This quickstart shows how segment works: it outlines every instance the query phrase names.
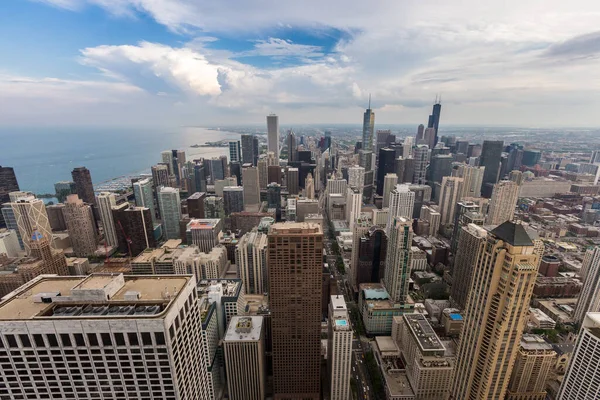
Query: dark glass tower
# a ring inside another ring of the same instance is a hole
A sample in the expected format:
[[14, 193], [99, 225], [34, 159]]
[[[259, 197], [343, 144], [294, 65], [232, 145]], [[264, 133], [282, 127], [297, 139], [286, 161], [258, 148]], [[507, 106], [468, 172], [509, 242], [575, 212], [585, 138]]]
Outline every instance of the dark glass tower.
[[493, 186], [498, 180], [502, 152], [504, 146], [503, 141], [485, 140], [483, 143], [480, 159], [480, 165], [485, 167], [482, 186], [482, 195], [485, 197], [491, 197], [491, 194]]
[[[9, 193], [15, 191], [19, 191], [19, 187], [13, 167], [4, 167], [0, 166], [0, 205], [4, 203], [9, 202]], [[0, 227], [5, 227], [5, 222], [3, 216], [0, 213]]]
[[90, 171], [84, 167], [78, 167], [73, 169], [72, 174], [72, 178], [76, 188], [78, 196], [86, 203], [91, 204], [95, 206], [96, 202]]
[[436, 101], [433, 107], [432, 113], [429, 117], [428, 124], [428, 128], [434, 128], [435, 130], [434, 145], [434, 148], [438, 141], [438, 130], [441, 112], [441, 103], [437, 98]]
[[383, 195], [384, 179], [386, 174], [396, 172], [395, 157], [395, 150], [388, 148], [382, 148], [379, 152], [379, 159], [377, 171], [377, 184], [376, 191], [378, 195]]

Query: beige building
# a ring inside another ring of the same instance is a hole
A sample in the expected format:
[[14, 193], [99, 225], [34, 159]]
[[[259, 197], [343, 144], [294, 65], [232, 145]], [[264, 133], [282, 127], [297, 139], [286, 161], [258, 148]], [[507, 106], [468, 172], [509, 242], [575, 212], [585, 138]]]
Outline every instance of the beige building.
[[390, 232], [393, 226], [394, 219], [397, 217], [402, 217], [408, 220], [412, 220], [415, 200], [415, 192], [411, 191], [409, 185], [399, 184], [390, 192], [389, 199], [389, 204], [388, 219], [386, 229], [387, 234], [390, 235]]
[[194, 274], [197, 280], [223, 278], [226, 272], [229, 262], [227, 258], [227, 249], [220, 245], [215, 247], [208, 253], [201, 252], [198, 248], [194, 246], [186, 248], [184, 252], [174, 261], [175, 274]]
[[405, 362], [407, 376], [417, 400], [437, 400], [447, 398], [453, 377], [454, 367], [454, 358], [445, 356], [446, 349], [423, 314], [406, 314], [401, 317], [394, 317], [394, 325], [399, 324], [396, 335], [399, 336], [402, 356]]
[[520, 346], [513, 369], [509, 385], [507, 400], [546, 400], [546, 386], [548, 375], [555, 364], [557, 356], [551, 345], [538, 335], [532, 335], [526, 334], [522, 337]]
[[511, 221], [513, 218], [518, 199], [519, 189], [519, 185], [515, 182], [507, 180], [497, 182], [494, 186], [488, 212], [486, 219], [486, 224], [493, 225], [497, 225], [507, 221]]
[[267, 249], [267, 235], [263, 233], [254, 230], [251, 232], [247, 233], [240, 238], [235, 250], [235, 263], [239, 272], [239, 276], [243, 281], [246, 293], [251, 294], [262, 294], [268, 292]]
[[386, 270], [383, 282], [392, 302], [403, 304], [407, 301], [411, 262], [411, 250], [413, 234], [411, 220], [401, 217], [396, 217], [392, 222], [389, 233], [386, 257]]
[[36, 231], [49, 240], [50, 245], [54, 248], [52, 237], [52, 232], [48, 218], [47, 212], [43, 201], [26, 192], [16, 192], [20, 195], [14, 195], [14, 192], [9, 194], [11, 202], [4, 205], [9, 205], [12, 209], [16, 222], [24, 247], [26, 254], [30, 255], [30, 245], [32, 234]]
[[[112, 207], [117, 207], [116, 196], [114, 193], [106, 192], [102, 192], [97, 197], [97, 204], [106, 243], [110, 246], [117, 247], [118, 245], [118, 240], [115, 223], [113, 218]], [[148, 179], [147, 187], [150, 188], [150, 183]]]
[[306, 178], [305, 181], [305, 197], [308, 199], [314, 199], [315, 197], [315, 182], [313, 177], [311, 173], [309, 173]]
[[244, 207], [245, 211], [256, 211], [255, 209], [259, 207], [261, 203], [260, 200], [259, 172], [257, 167], [248, 166], [242, 169], [243, 192], [244, 202]]
[[452, 400], [504, 399], [506, 394], [513, 365], [518, 353], [521, 337], [526, 324], [530, 302], [538, 270], [539, 255], [535, 251], [534, 243], [522, 225], [507, 221], [489, 232], [485, 245], [475, 263], [467, 302], [464, 314], [465, 322], [458, 349], [455, 377], [452, 387]]
[[328, 344], [327, 349], [328, 353], [327, 358], [330, 383], [330, 400], [350, 400], [350, 394], [351, 361], [352, 343], [353, 332], [350, 323], [350, 319], [345, 301], [343, 296], [335, 295], [330, 297], [328, 320]]
[[359, 251], [359, 246], [361, 238], [368, 232], [372, 225], [372, 221], [368, 214], [362, 212], [356, 220], [352, 230], [352, 244], [350, 268], [349, 275], [350, 279], [350, 283], [354, 286], [356, 291], [358, 289], [356, 286], [358, 269]]
[[273, 372], [274, 399], [295, 399], [316, 400], [320, 399], [320, 372], [321, 350], [320, 334], [321, 320], [321, 296], [316, 295], [322, 291], [322, 279], [323, 233], [319, 225], [306, 223], [277, 223], [272, 225], [268, 235], [268, 249], [267, 262], [269, 274], [269, 291], [272, 320]]
[[227, 377], [227, 383], [229, 399], [234, 400], [262, 400], [266, 398], [266, 366], [263, 316], [235, 316], [231, 320], [223, 341], [224, 354]]
[[463, 178], [464, 182], [463, 181], [462, 191], [460, 195], [460, 199], [467, 197], [480, 197], [481, 193], [481, 190], [485, 168], [484, 166], [474, 166], [466, 164], [461, 164], [455, 171], [455, 176]]
[[429, 221], [429, 236], [436, 236], [439, 230], [441, 222], [441, 214], [432, 206], [423, 206], [421, 209], [421, 219]]
[[398, 175], [394, 173], [387, 173], [384, 178], [384, 184], [382, 198], [383, 196], [383, 207], [389, 207], [390, 194], [395, 187], [398, 183]]
[[471, 282], [474, 270], [473, 266], [476, 264], [482, 253], [485, 245], [488, 232], [483, 228], [475, 224], [469, 224], [462, 228], [457, 248], [452, 275], [453, 281], [450, 292], [451, 303], [456, 307], [462, 310], [466, 305], [469, 292], [471, 288]]
[[94, 255], [97, 248], [97, 241], [96, 230], [92, 208], [92, 206], [83, 202], [76, 194], [67, 196], [63, 212], [75, 256], [80, 257], [88, 257]]
[[463, 183], [464, 182], [463, 178], [445, 176], [442, 180], [441, 189], [439, 199], [439, 210], [441, 217], [440, 225], [443, 226], [454, 222], [454, 215], [456, 207], [456, 204], [460, 199], [462, 193]]

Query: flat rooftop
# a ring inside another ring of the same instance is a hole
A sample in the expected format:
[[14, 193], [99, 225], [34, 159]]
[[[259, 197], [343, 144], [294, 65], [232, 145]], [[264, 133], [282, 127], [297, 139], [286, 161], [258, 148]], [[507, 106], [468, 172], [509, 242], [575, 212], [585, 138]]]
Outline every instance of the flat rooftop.
[[429, 323], [422, 314], [405, 314], [404, 317], [411, 331], [413, 336], [418, 342], [422, 350], [445, 350], [445, 348]]
[[205, 229], [209, 230], [212, 229], [219, 224], [220, 220], [221, 219], [192, 219], [187, 225], [187, 229]]
[[263, 316], [235, 316], [232, 317], [228, 328], [224, 338], [224, 342], [235, 342], [258, 341], [261, 336], [263, 321]]
[[546, 342], [541, 336], [533, 334], [524, 334], [521, 340], [520, 346], [525, 350], [529, 350], [533, 351], [540, 350], [552, 350], [553, 348], [551, 344]]
[[383, 374], [385, 379], [385, 383], [392, 397], [399, 397], [409, 399], [415, 399], [415, 395], [411, 387], [405, 372], [395, 371], [391, 371]]
[[[185, 286], [192, 277], [187, 275], [136, 276], [125, 276], [123, 285], [107, 300], [100, 301], [87, 301], [81, 298], [69, 298], [75, 290], [104, 289], [117, 275], [94, 274], [87, 277], [78, 277], [42, 275], [4, 297], [0, 305], [0, 320], [55, 319], [51, 311], [54, 307], [74, 305], [83, 306], [92, 304], [96, 306], [104, 305], [108, 306], [116, 304], [143, 305], [149, 302], [161, 303], [165, 310]], [[57, 301], [46, 302], [40, 301], [40, 296], [48, 297], [58, 297]], [[128, 293], [139, 292], [139, 299], [134, 300], [124, 295]], [[109, 318], [115, 318], [109, 315], [97, 315], [92, 318], [104, 317]], [[86, 318], [86, 315], [77, 315], [72, 318], [79, 319]], [[136, 315], [127, 315], [128, 318]]]

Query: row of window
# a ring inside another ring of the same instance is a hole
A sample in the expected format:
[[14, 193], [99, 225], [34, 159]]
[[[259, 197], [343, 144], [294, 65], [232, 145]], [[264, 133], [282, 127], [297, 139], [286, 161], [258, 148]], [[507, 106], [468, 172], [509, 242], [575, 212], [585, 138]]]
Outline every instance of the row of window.
[[[141, 332], [138, 336], [138, 332], [128, 332], [126, 333], [117, 332], [113, 333], [100, 333], [99, 336], [95, 333], [87, 333], [86, 335], [79, 333], [70, 334], [66, 333], [56, 334], [35, 334], [31, 335], [25, 334], [5, 334], [3, 341], [0, 335], [0, 348], [4, 347], [9, 348], [17, 348], [21, 347], [28, 348], [36, 347], [40, 348], [53, 347], [86, 347], [109, 346], [165, 346], [165, 340], [164, 333], [160, 332]], [[151, 337], [154, 336], [154, 343]]]

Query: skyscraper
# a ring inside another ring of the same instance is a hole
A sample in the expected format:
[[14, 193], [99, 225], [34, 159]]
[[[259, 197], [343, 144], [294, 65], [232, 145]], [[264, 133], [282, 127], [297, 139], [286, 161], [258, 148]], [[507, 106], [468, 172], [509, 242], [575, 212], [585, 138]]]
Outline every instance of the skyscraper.
[[178, 239], [180, 236], [180, 227], [179, 222], [181, 218], [181, 213], [179, 189], [168, 187], [161, 187], [158, 192], [158, 199], [159, 207], [163, 229], [163, 235], [165, 239]]
[[503, 141], [484, 140], [479, 165], [485, 167], [483, 179], [483, 183], [481, 191], [484, 197], [491, 197], [493, 186], [498, 180], [499, 176], [501, 156], [503, 149]]
[[[0, 166], [0, 206], [4, 203], [9, 202], [9, 193], [15, 191], [19, 191], [19, 187], [13, 167], [4, 167]], [[6, 226], [3, 216], [0, 213], [0, 227]]]
[[186, 199], [188, 210], [188, 214], [190, 218], [205, 218], [205, 212], [204, 201], [206, 197], [206, 193], [200, 192], [196, 192], [191, 195]]
[[481, 197], [481, 189], [483, 181], [483, 177], [485, 169], [485, 167], [481, 167], [464, 164], [460, 164], [454, 172], [453, 170], [453, 175], [464, 179], [462, 192], [459, 199], [466, 197]]
[[254, 135], [246, 134], [241, 135], [242, 159], [243, 164], [249, 163], [253, 165], [257, 165], [258, 158], [259, 154], [258, 149], [258, 139]]
[[68, 196], [63, 211], [67, 228], [72, 245], [74, 254], [78, 257], [86, 257], [93, 256], [97, 248], [97, 239], [94, 219], [91, 205], [84, 203], [76, 194]]
[[402, 184], [398, 184], [391, 192], [389, 198], [389, 206], [388, 221], [386, 229], [389, 236], [390, 234], [390, 230], [396, 217], [402, 217], [411, 220], [413, 216], [414, 205], [415, 201], [415, 193], [411, 191], [408, 185]]
[[519, 348], [509, 385], [507, 400], [546, 400], [546, 389], [545, 391], [549, 372], [555, 367], [557, 354], [553, 349], [552, 345], [545, 341], [541, 336], [529, 334], [524, 334]]
[[389, 206], [390, 194], [395, 187], [398, 183], [398, 175], [394, 173], [389, 173], [385, 175], [383, 185], [383, 191], [382, 195], [383, 199], [383, 206], [384, 208]]
[[483, 251], [488, 232], [483, 228], [474, 224], [469, 224], [461, 228], [452, 272], [453, 282], [450, 293], [451, 302], [453, 306], [462, 310], [465, 308], [471, 284], [472, 277], [478, 261]]
[[138, 181], [133, 184], [133, 188], [136, 206], [150, 208], [153, 220], [154, 222], [155, 216], [155, 212], [154, 197], [152, 181], [148, 178], [146, 178]]
[[73, 169], [72, 174], [73, 181], [75, 184], [77, 194], [82, 201], [96, 207], [96, 201], [90, 172], [87, 168], [83, 167], [78, 167]]
[[186, 231], [187, 243], [198, 247], [199, 251], [203, 253], [209, 253], [217, 246], [218, 246], [223, 227], [223, 223], [221, 219], [191, 219], [186, 226]]
[[353, 331], [350, 324], [350, 320], [346, 303], [343, 296], [335, 295], [329, 299], [328, 326], [328, 358], [327, 356], [330, 384], [330, 394], [329, 399], [334, 400], [348, 400], [350, 395], [351, 359]]
[[456, 202], [451, 243], [451, 249], [453, 254], [456, 254], [462, 227], [472, 223], [481, 226], [484, 224], [484, 215], [479, 212], [481, 208], [479, 204], [471, 201], [463, 201], [465, 200]]
[[288, 167], [286, 171], [286, 176], [288, 193], [291, 195], [295, 195], [299, 194], [299, 172], [298, 168]]
[[[116, 196], [114, 193], [106, 192], [102, 192], [97, 196], [98, 203], [98, 207], [102, 224], [105, 240], [107, 245], [115, 247], [118, 246], [118, 241], [117, 234], [112, 212], [112, 208], [116, 206]], [[150, 187], [150, 195], [151, 191], [150, 181], [146, 179], [148, 187]], [[135, 183], [134, 185], [134, 194], [135, 192]]]
[[161, 186], [170, 186], [171, 184], [169, 170], [168, 165], [164, 164], [158, 164], [151, 167], [152, 177], [152, 182], [155, 189], [159, 188]]
[[348, 169], [348, 185], [355, 187], [361, 190], [364, 188], [365, 180], [365, 168], [361, 166], [355, 165]]
[[387, 147], [388, 143], [388, 139], [390, 138], [391, 134], [391, 130], [377, 130], [376, 133], [376, 144], [375, 153], [379, 155], [381, 149]]
[[357, 217], [360, 215], [362, 203], [362, 193], [358, 188], [348, 187], [346, 197], [346, 221], [348, 222], [350, 230], [352, 230]]
[[223, 180], [225, 177], [225, 173], [222, 161], [219, 157], [214, 157], [207, 161], [210, 163], [211, 175], [211, 181], [214, 185], [215, 180]]
[[237, 267], [245, 289], [245, 293], [252, 294], [263, 294], [269, 291], [267, 264], [267, 235], [263, 233], [254, 230], [247, 233], [241, 237], [235, 251], [235, 263]]
[[389, 230], [385, 274], [383, 281], [386, 289], [390, 296], [390, 301], [404, 305], [407, 303], [411, 260], [411, 248], [413, 235], [412, 226], [412, 221], [401, 216], [393, 217]]
[[54, 184], [55, 192], [58, 201], [61, 203], [65, 201], [67, 196], [71, 194], [77, 194], [77, 190], [74, 182], [70, 181], [61, 181]]
[[[352, 254], [356, 253], [356, 272], [351, 276], [353, 284], [357, 287], [363, 283], [379, 283], [385, 277], [385, 264], [387, 252], [387, 235], [384, 229], [374, 224], [364, 233], [358, 239], [352, 249]], [[364, 227], [360, 226], [358, 232], [363, 231]]]
[[[45, 238], [47, 238], [53, 248], [52, 233], [48, 218], [47, 212], [43, 201], [32, 196], [18, 197], [14, 202], [4, 204], [11, 207], [15, 222], [24, 246], [24, 249], [29, 256], [31, 252], [30, 244], [33, 233], [37, 231]], [[11, 220], [9, 227], [13, 224]]]
[[439, 199], [439, 209], [441, 216], [441, 225], [443, 226], [453, 222], [457, 203], [461, 194], [464, 181], [463, 178], [451, 177], [444, 177], [442, 181]]
[[288, 154], [288, 163], [291, 162], [297, 161], [297, 147], [296, 138], [294, 132], [290, 129], [288, 132], [286, 139], [287, 150]]
[[171, 150], [161, 151], [161, 163], [167, 166], [168, 168], [169, 175], [173, 175], [175, 174], [174, 169], [174, 162], [173, 151]]
[[438, 139], [438, 130], [441, 112], [441, 103], [436, 97], [436, 102], [434, 103], [432, 113], [429, 117], [428, 124], [428, 128], [432, 128], [435, 130], [435, 134], [433, 144], [433, 146], [437, 145]]
[[279, 125], [278, 116], [274, 114], [267, 115], [267, 147], [269, 152], [273, 152], [275, 154], [276, 160], [279, 160]]
[[237, 141], [231, 141], [228, 143], [229, 147], [229, 158], [230, 162], [237, 162], [242, 161], [242, 153], [241, 148], [240, 141], [236, 140]]
[[583, 287], [578, 299], [577, 305], [574, 312], [573, 318], [576, 323], [582, 323], [586, 313], [590, 312], [594, 313], [600, 311], [600, 247], [596, 246], [590, 248], [586, 251], [582, 265]]
[[256, 206], [260, 205], [260, 195], [259, 180], [258, 171], [257, 167], [248, 166], [244, 166], [242, 173], [244, 204], [246, 210], [249, 210]]
[[149, 208], [141, 207], [129, 207], [128, 203], [123, 203], [112, 208], [113, 216], [117, 234], [119, 250], [120, 252], [134, 257], [146, 249], [156, 247], [156, 242], [153, 232], [153, 226], [151, 212]]
[[224, 211], [226, 215], [228, 215], [234, 212], [239, 212], [244, 211], [244, 188], [241, 186], [231, 186], [223, 188], [223, 195]]
[[227, 378], [229, 400], [262, 400], [266, 398], [266, 351], [265, 342], [266, 322], [262, 316], [233, 316], [223, 340], [223, 346]]
[[538, 259], [540, 255], [535, 252], [535, 245], [522, 225], [507, 221], [491, 231], [474, 268], [468, 299], [464, 314], [464, 324], [458, 348], [454, 382], [452, 388], [452, 398], [457, 400], [504, 399], [524, 328], [526, 324], [530, 301], [537, 274]]
[[305, 184], [305, 197], [309, 199], [314, 199], [315, 197], [315, 183], [313, 177], [311, 173], [309, 173], [306, 179]]
[[366, 110], [363, 117], [362, 143], [362, 150], [369, 152], [373, 152], [373, 140], [375, 119], [375, 115], [371, 108], [370, 102], [371, 102], [369, 95], [369, 106]]
[[507, 181], [500, 181], [494, 185], [489, 208], [486, 219], [486, 224], [492, 225], [496, 225], [513, 219], [515, 210], [517, 205], [519, 190], [519, 186], [516, 182], [505, 180]]
[[384, 179], [387, 174], [394, 173], [396, 172], [395, 157], [395, 150], [388, 148], [382, 148], [379, 152], [379, 160], [378, 164], [377, 173], [376, 191], [378, 195], [383, 195], [384, 185]]
[[559, 400], [583, 400], [596, 399], [600, 398], [600, 386], [598, 382], [600, 379], [600, 359], [597, 355], [600, 351], [600, 313], [596, 312], [586, 313], [580, 330], [575, 348], [557, 398]]
[[322, 284], [322, 268], [323, 234], [319, 224], [303, 223], [277, 223], [272, 225], [268, 237], [268, 251], [269, 291], [272, 322], [273, 362], [273, 386], [275, 399], [320, 399], [320, 341], [321, 297], [314, 295], [320, 293]]
[[428, 146], [424, 145], [417, 145], [414, 149], [414, 173], [412, 183], [419, 184], [426, 184], [426, 175], [427, 167], [429, 160], [429, 150]]

